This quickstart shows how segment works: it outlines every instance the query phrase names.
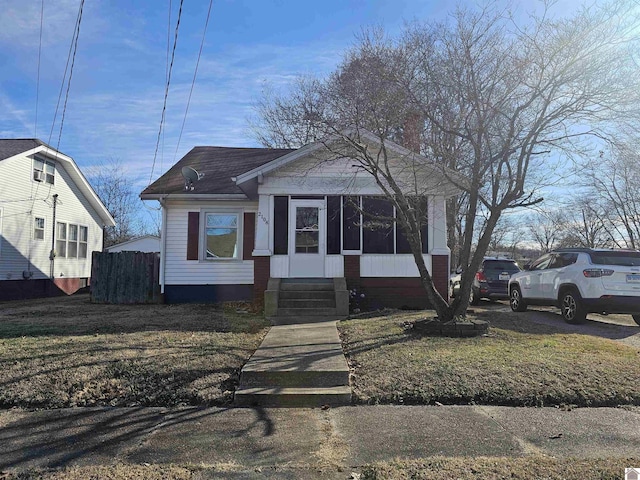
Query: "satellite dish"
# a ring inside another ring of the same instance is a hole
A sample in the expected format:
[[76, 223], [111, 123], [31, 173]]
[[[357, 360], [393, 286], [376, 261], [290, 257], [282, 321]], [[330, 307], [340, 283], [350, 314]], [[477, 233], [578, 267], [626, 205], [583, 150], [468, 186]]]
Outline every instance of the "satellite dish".
[[191, 191], [194, 190], [194, 183], [204, 177], [204, 173], [200, 173], [191, 167], [185, 165], [181, 171], [183, 177], [185, 181], [185, 190]]

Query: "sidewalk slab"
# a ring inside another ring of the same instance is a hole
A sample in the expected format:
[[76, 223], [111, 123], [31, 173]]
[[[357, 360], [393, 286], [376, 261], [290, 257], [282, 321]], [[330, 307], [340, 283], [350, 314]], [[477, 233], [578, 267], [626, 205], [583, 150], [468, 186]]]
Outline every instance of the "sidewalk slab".
[[125, 461], [135, 463], [170, 463], [175, 462], [197, 464], [231, 463], [249, 467], [272, 465], [287, 466], [305, 465], [313, 461], [312, 454], [321, 443], [321, 426], [315, 410], [302, 409], [220, 408], [186, 409], [166, 416], [165, 420], [141, 445], [126, 456]]
[[342, 435], [346, 443], [351, 446], [351, 463], [358, 465], [401, 458], [414, 458], [434, 456], [519, 456], [523, 454], [523, 450], [514, 436], [498, 426], [495, 422], [467, 406], [436, 407], [432, 406], [357, 406], [345, 407], [332, 410], [337, 431]]
[[110, 464], [126, 450], [134, 447], [150, 433], [155, 426], [162, 421], [167, 410], [163, 408], [70, 408], [72, 409], [48, 410], [33, 412], [4, 412], [0, 415], [2, 419], [9, 417], [9, 421], [0, 421], [0, 470], [29, 468]]
[[483, 406], [475, 408], [495, 421], [507, 432], [522, 441], [526, 445], [551, 456], [596, 458], [611, 457], [637, 457], [640, 452], [640, 411], [636, 408], [632, 409], [614, 408], [578, 408], [570, 410], [564, 410], [556, 408], [518, 408]]

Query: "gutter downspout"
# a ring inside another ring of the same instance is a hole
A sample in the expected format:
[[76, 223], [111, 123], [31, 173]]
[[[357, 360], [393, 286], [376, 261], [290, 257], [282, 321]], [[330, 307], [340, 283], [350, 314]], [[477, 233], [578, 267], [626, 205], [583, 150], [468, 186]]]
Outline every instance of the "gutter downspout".
[[167, 216], [166, 203], [163, 197], [159, 202], [162, 208], [162, 221], [161, 234], [160, 257], [160, 270], [159, 275], [160, 291], [161, 295], [164, 295], [165, 289], [165, 276], [166, 254], [166, 242], [167, 220]]

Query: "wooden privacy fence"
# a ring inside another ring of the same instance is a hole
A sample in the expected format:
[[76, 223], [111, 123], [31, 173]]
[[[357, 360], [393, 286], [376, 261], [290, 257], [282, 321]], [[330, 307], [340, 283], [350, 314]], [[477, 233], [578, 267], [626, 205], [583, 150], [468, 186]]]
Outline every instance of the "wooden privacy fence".
[[111, 253], [105, 252], [93, 252], [92, 257], [91, 290], [91, 301], [97, 303], [127, 304], [144, 303], [160, 303], [161, 299], [159, 281], [159, 264], [160, 258], [158, 253], [126, 252]]

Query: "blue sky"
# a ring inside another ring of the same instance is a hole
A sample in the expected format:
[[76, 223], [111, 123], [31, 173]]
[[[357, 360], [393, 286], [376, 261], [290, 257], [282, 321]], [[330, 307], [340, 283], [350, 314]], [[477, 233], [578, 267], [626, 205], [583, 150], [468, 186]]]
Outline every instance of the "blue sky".
[[[399, 32], [406, 21], [442, 18], [454, 5], [444, 0], [325, 0], [321, 2], [304, 0], [215, 0], [194, 92], [182, 140], [175, 154], [208, 6], [209, 0], [184, 0], [183, 10], [167, 108], [164, 139], [161, 143], [153, 178], [157, 177], [195, 145], [258, 146], [250, 133], [247, 121], [265, 83], [278, 90], [285, 90], [298, 75], [323, 75], [333, 70], [362, 27], [382, 26], [392, 35]], [[169, 0], [87, 0], [84, 8], [77, 54], [59, 149], [73, 157], [82, 169], [110, 159], [119, 159], [142, 188], [149, 182], [163, 104], [167, 58]], [[41, 0], [3, 0], [0, 14], [0, 138], [29, 138], [35, 135], [55, 147], [58, 142], [60, 113], [50, 138], [54, 113], [80, 0], [45, 0], [37, 127], [35, 123]], [[171, 0], [171, 42], [180, 0]], [[561, 6], [574, 7], [578, 0], [563, 0]]]

